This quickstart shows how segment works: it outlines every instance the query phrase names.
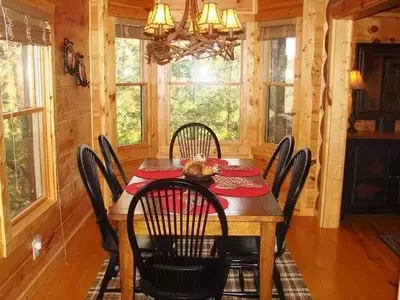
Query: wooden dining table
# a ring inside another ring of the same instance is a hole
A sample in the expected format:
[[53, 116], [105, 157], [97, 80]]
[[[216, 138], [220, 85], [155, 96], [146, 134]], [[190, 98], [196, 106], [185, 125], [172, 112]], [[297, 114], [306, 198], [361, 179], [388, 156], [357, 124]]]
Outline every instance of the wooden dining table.
[[[272, 293], [272, 278], [274, 259], [275, 236], [276, 224], [283, 221], [283, 214], [272, 192], [266, 194], [258, 197], [231, 197], [223, 196], [229, 201], [229, 206], [225, 210], [228, 222], [228, 232], [230, 236], [260, 236], [260, 299], [264, 300], [271, 299]], [[110, 214], [112, 220], [117, 221], [118, 226], [119, 240], [120, 276], [121, 282], [121, 296], [122, 300], [134, 299], [134, 260], [127, 233], [127, 215], [129, 206], [133, 196], [125, 190], [119, 199], [112, 209]], [[143, 160], [140, 168], [157, 167], [176, 167], [181, 166], [180, 159], [154, 158]], [[237, 165], [252, 166], [255, 162], [250, 159], [226, 159], [230, 165]], [[140, 218], [136, 218], [134, 222], [141, 222], [144, 224], [135, 224], [135, 228], [143, 228], [143, 232], [135, 232], [138, 234], [147, 234], [145, 221]], [[264, 183], [262, 175], [247, 177], [256, 183]], [[145, 181], [145, 179], [134, 176], [130, 183]], [[219, 222], [217, 217], [210, 217], [208, 222]], [[210, 230], [206, 231], [206, 235], [213, 235], [218, 234]], [[212, 228], [217, 226], [209, 226]]]

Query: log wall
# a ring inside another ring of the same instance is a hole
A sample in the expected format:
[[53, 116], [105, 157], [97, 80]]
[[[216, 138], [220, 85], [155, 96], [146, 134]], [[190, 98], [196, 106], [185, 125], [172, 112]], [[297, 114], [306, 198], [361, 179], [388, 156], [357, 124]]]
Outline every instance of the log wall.
[[[62, 50], [64, 38], [70, 38], [74, 43], [75, 52], [81, 52], [85, 57], [86, 68], [89, 72], [89, 0], [51, 0], [55, 7], [54, 41], [54, 68], [55, 78], [54, 100], [57, 159], [59, 186], [58, 200], [62, 202], [60, 207], [57, 201], [49, 202], [47, 206], [41, 206], [40, 211], [36, 211], [33, 217], [23, 223], [16, 225], [11, 242], [15, 250], [5, 258], [0, 258], [0, 299], [7, 299], [32, 298], [45, 280], [47, 272], [52, 272], [64, 264], [73, 262], [75, 253], [64, 247], [75, 234], [90, 214], [91, 208], [79, 176], [76, 161], [76, 148], [83, 143], [92, 144], [90, 89], [77, 86], [74, 77], [63, 73], [63, 54]], [[31, 247], [32, 237], [36, 234], [42, 234], [43, 248], [40, 256], [36, 260], [32, 260]], [[63, 241], [63, 233], [65, 238], [66, 244]], [[60, 225], [62, 220], [63, 232]], [[29, 221], [30, 225], [25, 226]]]

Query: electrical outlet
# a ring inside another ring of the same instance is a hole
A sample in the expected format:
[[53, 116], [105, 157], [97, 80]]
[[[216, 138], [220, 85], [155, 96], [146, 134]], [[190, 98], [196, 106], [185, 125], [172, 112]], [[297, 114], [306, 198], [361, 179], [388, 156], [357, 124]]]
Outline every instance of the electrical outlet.
[[41, 235], [36, 235], [32, 241], [32, 250], [33, 260], [35, 260], [40, 254], [40, 250], [41, 252], [42, 246]]

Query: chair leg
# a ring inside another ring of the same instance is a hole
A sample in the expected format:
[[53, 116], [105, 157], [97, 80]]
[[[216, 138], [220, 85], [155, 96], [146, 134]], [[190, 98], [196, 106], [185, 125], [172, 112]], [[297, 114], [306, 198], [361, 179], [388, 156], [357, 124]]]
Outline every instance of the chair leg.
[[245, 288], [244, 284], [245, 286], [244, 281], [244, 276], [242, 268], [240, 268], [239, 271], [239, 282], [242, 294], [243, 293]]
[[254, 285], [258, 294], [260, 292], [259, 279], [259, 272], [258, 268], [254, 268], [253, 271], [254, 281]]
[[101, 285], [99, 293], [97, 299], [103, 299], [105, 291], [106, 291], [107, 287], [109, 282], [112, 278], [117, 276], [115, 269], [118, 262], [118, 256], [116, 255], [111, 255], [109, 259], [109, 262], [106, 269]]
[[286, 299], [284, 293], [281, 280], [279, 271], [275, 263], [274, 262], [273, 275], [273, 281], [277, 290], [279, 297], [280, 300], [284, 300]]

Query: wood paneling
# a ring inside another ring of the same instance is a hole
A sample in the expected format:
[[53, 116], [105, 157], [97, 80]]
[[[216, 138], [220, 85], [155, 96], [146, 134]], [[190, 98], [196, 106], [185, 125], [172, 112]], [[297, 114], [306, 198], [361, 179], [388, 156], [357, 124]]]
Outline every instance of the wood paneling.
[[333, 0], [330, 6], [330, 13], [333, 18], [338, 19], [345, 19], [356, 20], [360, 19], [400, 6], [399, 0]]
[[[74, 77], [64, 74], [63, 67], [63, 56], [62, 52], [64, 37], [70, 38], [74, 43], [74, 50], [84, 55], [89, 77], [89, 0], [51, 0], [44, 7], [54, 5], [55, 9], [54, 37], [53, 41], [54, 57], [54, 75], [55, 95], [53, 103], [55, 114], [54, 126], [56, 130], [55, 141], [56, 147], [56, 161], [59, 177], [57, 199], [51, 200], [40, 206], [22, 222], [13, 226], [13, 236], [9, 243], [10, 248], [15, 250], [6, 258], [0, 258], [0, 299], [32, 298], [46, 280], [47, 274], [60, 272], [65, 266], [65, 262], [76, 257], [76, 248], [64, 248], [64, 236], [68, 246], [68, 241], [73, 238], [91, 212], [90, 204], [80, 178], [76, 170], [76, 149], [80, 144], [85, 143], [91, 144], [91, 116], [90, 89], [77, 86]], [[43, 246], [42, 253], [34, 262], [31, 256], [31, 239], [36, 234], [41, 234]], [[43, 0], [29, 0], [42, 6]]]
[[133, 1], [131, 0], [108, 0], [108, 16], [122, 18], [138, 20], [147, 20], [148, 14], [154, 5], [154, 1], [138, 0]]
[[[222, 10], [228, 8], [235, 8], [238, 12], [239, 14], [244, 13], [253, 13], [253, 0], [224, 0], [220, 1], [217, 1], [218, 6], [220, 10]], [[162, 2], [170, 5], [171, 10], [178, 11], [183, 11], [184, 9], [186, 0], [167, 0]], [[200, 11], [204, 3], [209, 1], [201, 0], [197, 0], [197, 3]]]
[[256, 17], [256, 21], [264, 21], [280, 19], [285, 19], [290, 18], [299, 17], [303, 15], [303, 0], [283, 0], [279, 1], [269, 0], [258, 0], [258, 9]]

